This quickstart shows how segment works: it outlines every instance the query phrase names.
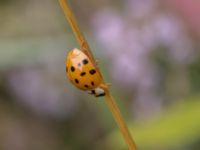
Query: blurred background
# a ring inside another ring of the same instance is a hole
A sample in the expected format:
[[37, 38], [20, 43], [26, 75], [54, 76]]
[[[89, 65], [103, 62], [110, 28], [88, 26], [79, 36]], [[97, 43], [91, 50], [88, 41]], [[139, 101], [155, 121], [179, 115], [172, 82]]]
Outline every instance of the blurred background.
[[[112, 84], [111, 90], [118, 104], [140, 150], [200, 150], [200, 144], [200, 50], [200, 2], [193, 0], [167, 0], [161, 1], [153, 0], [78, 0], [70, 2], [79, 23], [97, 59], [107, 82]], [[0, 0], [0, 150], [126, 150], [127, 147], [107, 107], [103, 98], [95, 98], [73, 87], [67, 80], [65, 70], [65, 61], [67, 53], [70, 49], [79, 46], [60, 8], [58, 1], [54, 0]]]

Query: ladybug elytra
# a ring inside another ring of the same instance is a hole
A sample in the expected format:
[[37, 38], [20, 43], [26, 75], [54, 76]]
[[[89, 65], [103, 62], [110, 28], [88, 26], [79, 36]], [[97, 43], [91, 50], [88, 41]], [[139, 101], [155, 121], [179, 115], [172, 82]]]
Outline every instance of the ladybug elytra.
[[96, 67], [85, 53], [80, 50], [76, 48], [74, 48], [69, 51], [66, 61], [66, 70], [68, 79], [70, 80], [73, 85], [80, 89], [88, 92], [88, 93], [93, 95], [97, 97], [102, 96], [106, 95], [105, 94], [104, 90], [100, 87], [101, 82], [101, 78], [99, 73], [97, 72]]

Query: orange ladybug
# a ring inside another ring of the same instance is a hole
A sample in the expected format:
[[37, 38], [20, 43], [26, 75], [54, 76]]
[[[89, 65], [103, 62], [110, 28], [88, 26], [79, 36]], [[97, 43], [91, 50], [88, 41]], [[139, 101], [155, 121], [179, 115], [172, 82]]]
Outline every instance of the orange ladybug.
[[66, 63], [66, 71], [68, 79], [70, 80], [73, 85], [80, 89], [88, 92], [88, 93], [93, 95], [97, 97], [104, 96], [105, 96], [105, 92], [100, 86], [101, 82], [101, 78], [99, 73], [97, 72], [96, 67], [85, 53], [80, 50], [76, 48], [74, 48], [70, 50], [67, 56]]

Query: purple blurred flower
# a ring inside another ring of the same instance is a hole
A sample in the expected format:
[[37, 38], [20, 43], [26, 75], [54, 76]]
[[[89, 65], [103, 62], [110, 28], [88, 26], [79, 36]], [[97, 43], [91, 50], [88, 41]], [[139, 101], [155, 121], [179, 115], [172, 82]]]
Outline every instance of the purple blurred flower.
[[[112, 10], [104, 10], [96, 13], [93, 18], [92, 23], [97, 40], [104, 46], [105, 54], [111, 62], [111, 74], [116, 81], [126, 88], [134, 89], [136, 93], [136, 104], [141, 105], [137, 108], [143, 107], [141, 111], [146, 109], [148, 106], [153, 113], [154, 109], [159, 111], [162, 104], [162, 98], [157, 90], [159, 88], [160, 76], [159, 69], [152, 60], [151, 56], [160, 45], [166, 47], [166, 51], [169, 57], [169, 61], [172, 63], [184, 66], [194, 60], [195, 53], [192, 41], [189, 37], [182, 21], [174, 15], [160, 10], [157, 0], [124, 0], [125, 7], [126, 19]], [[144, 107], [145, 102], [149, 104]], [[150, 114], [148, 111], [146, 114]]]
[[37, 68], [31, 67], [30, 66], [27, 68], [18, 68], [16, 71], [10, 72], [9, 76], [10, 88], [14, 91], [13, 95], [18, 97], [17, 100], [24, 105], [29, 108], [33, 111], [40, 115], [46, 115], [50, 117], [54, 117], [59, 118], [65, 117], [68, 115], [70, 115], [76, 105], [76, 101], [74, 97], [74, 93], [69, 88], [67, 94], [67, 98], [65, 95], [66, 91], [60, 85], [60, 83], [56, 83], [55, 77], [53, 80], [53, 76], [54, 76], [52, 72], [51, 73], [47, 70], [41, 70], [36, 67]]

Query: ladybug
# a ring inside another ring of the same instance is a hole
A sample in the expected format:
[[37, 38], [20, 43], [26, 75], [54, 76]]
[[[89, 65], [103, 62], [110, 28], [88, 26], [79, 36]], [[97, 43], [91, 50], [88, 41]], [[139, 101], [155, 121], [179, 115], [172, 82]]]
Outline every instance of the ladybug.
[[104, 96], [105, 96], [105, 92], [100, 86], [101, 82], [101, 78], [99, 73], [98, 73], [96, 69], [96, 65], [92, 63], [92, 62], [86, 54], [79, 49], [75, 48], [74, 48], [70, 50], [67, 56], [66, 63], [66, 70], [67, 76], [71, 83], [80, 89], [88, 92], [88, 93], [93, 95], [97, 97]]

